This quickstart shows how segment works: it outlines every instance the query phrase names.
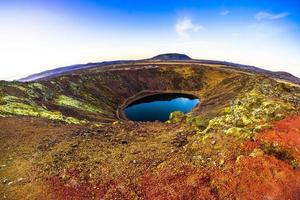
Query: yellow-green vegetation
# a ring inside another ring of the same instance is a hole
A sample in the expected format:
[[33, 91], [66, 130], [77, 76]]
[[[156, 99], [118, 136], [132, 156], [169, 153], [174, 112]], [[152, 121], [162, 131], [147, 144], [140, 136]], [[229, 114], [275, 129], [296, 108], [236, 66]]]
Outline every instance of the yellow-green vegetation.
[[[278, 158], [282, 160], [292, 160], [294, 159], [291, 152], [286, 149], [281, 148], [278, 143], [274, 142], [270, 143], [265, 143], [261, 144], [260, 149], [265, 153], [270, 155], [274, 155]], [[256, 149], [253, 150], [256, 151]]]
[[169, 121], [166, 122], [168, 123], [172, 122], [174, 123], [178, 123], [183, 121], [186, 117], [183, 112], [179, 111], [176, 111], [171, 113], [169, 119], [170, 117]]
[[299, 168], [300, 166], [300, 160], [296, 159], [293, 155], [292, 151], [288, 149], [280, 147], [278, 143], [274, 142], [270, 143], [262, 143], [260, 147], [253, 150], [252, 154], [256, 155], [259, 151], [266, 154], [270, 155], [274, 155], [276, 157], [281, 160], [285, 160], [289, 161], [289, 162], [293, 168]]
[[39, 83], [35, 82], [37, 83], [32, 83], [28, 85], [30, 87], [28, 88], [38, 89], [42, 91], [45, 91], [47, 88], [43, 85], [40, 83]]
[[44, 85], [40, 83], [29, 83], [26, 92], [28, 96], [32, 99], [41, 99], [46, 102], [49, 101], [53, 100], [54, 96], [54, 94], [52, 90], [48, 88]]
[[225, 134], [231, 136], [235, 137], [239, 139], [248, 139], [252, 137], [255, 132], [268, 127], [267, 123], [271, 121], [283, 119], [287, 113], [291, 113], [295, 111], [295, 107], [288, 103], [282, 101], [269, 98], [265, 96], [256, 90], [253, 90], [243, 96], [236, 98], [230, 107], [225, 108], [223, 114], [210, 120], [208, 125], [204, 132], [208, 132], [216, 129], [223, 130]]
[[57, 99], [55, 100], [56, 104], [60, 105], [61, 106], [73, 107], [77, 109], [89, 112], [104, 113], [104, 111], [102, 109], [98, 108], [97, 107], [92, 105], [78, 100], [68, 96], [63, 95], [59, 95]]
[[[79, 115], [73, 114], [74, 112], [70, 112], [71, 114], [64, 110], [65, 107], [82, 111], [98, 114], [108, 114], [108, 112], [101, 109], [95, 106], [90, 103], [86, 103], [73, 97], [58, 94], [63, 88], [58, 85], [53, 85], [52, 81], [49, 88], [49, 84], [41, 82], [28, 83], [12, 82], [6, 82], [2, 81], [0, 85], [0, 111], [1, 117], [18, 115], [25, 116], [31, 116], [45, 118], [53, 120], [66, 121], [64, 122], [77, 124], [80, 123], [86, 123], [90, 120], [81, 118], [79, 113]], [[93, 102], [92, 98], [87, 101]]]
[[170, 116], [170, 122], [178, 123], [184, 121], [197, 127], [198, 127], [202, 134], [204, 134], [215, 131], [222, 131], [226, 135], [234, 137], [238, 139], [249, 139], [253, 137], [255, 133], [262, 130], [270, 127], [268, 122], [282, 119], [288, 114], [292, 113], [296, 110], [295, 106], [290, 103], [279, 98], [277, 99], [271, 98], [263, 94], [259, 90], [254, 89], [249, 92], [247, 92], [238, 96], [232, 101], [230, 106], [223, 109], [218, 116], [211, 119], [207, 121], [202, 118], [202, 116], [192, 116], [189, 114], [185, 115], [177, 111], [172, 113]]
[[12, 84], [11, 86], [16, 88], [24, 92], [28, 91], [27, 90], [26, 87], [23, 86], [19, 84]]
[[0, 99], [0, 106], [2, 104], [3, 105], [7, 103], [5, 102], [11, 102], [23, 100], [21, 98], [14, 96], [8, 95], [6, 96], [1, 96]]
[[186, 67], [181, 67], [179, 68], [174, 68], [174, 71], [179, 74], [183, 76], [185, 78], [191, 77], [195, 72], [193, 69], [194, 68]]
[[75, 118], [71, 117], [66, 117], [62, 115], [62, 113], [55, 111], [49, 111], [39, 106], [34, 106], [27, 104], [15, 102], [8, 102], [5, 104], [0, 106], [0, 113], [4, 116], [8, 114], [9, 115], [16, 115], [29, 116], [40, 117], [49, 119], [53, 120], [57, 120], [64, 121], [68, 123], [80, 124], [81, 123], [86, 123], [86, 121], [84, 120], [79, 120]]
[[[57, 111], [51, 111], [46, 108], [46, 107], [36, 104], [30, 97], [30, 96], [27, 98], [23, 97], [19, 97], [11, 95], [0, 93], [0, 113], [1, 117], [9, 116], [14, 115], [28, 116], [37, 117], [47, 118], [47, 119], [63, 121], [68, 123], [72, 123], [76, 124], [85, 123], [88, 121], [84, 120], [80, 120], [73, 117], [68, 117], [63, 115], [61, 112]], [[17, 84], [15, 84], [15, 88], [28, 92], [29, 90], [24, 87]], [[40, 84], [34, 83], [32, 87], [36, 87], [40, 89], [45, 88]]]

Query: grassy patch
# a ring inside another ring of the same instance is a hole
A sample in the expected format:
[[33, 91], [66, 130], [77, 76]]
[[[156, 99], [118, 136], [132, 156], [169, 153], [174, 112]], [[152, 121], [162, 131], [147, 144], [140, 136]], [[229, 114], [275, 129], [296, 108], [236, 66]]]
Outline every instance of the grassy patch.
[[78, 100], [68, 96], [63, 95], [59, 95], [57, 99], [56, 98], [55, 103], [61, 106], [73, 107], [74, 108], [85, 111], [95, 113], [103, 113], [105, 112], [101, 109], [95, 106]]
[[12, 115], [18, 115], [27, 116], [40, 117], [49, 119], [54, 120], [64, 121], [68, 123], [72, 123], [76, 124], [85, 123], [86, 121], [79, 120], [75, 118], [71, 117], [67, 117], [63, 116], [60, 112], [50, 111], [47, 110], [39, 106], [34, 106], [22, 103], [14, 102], [10, 102], [0, 106], [0, 112], [3, 116]]

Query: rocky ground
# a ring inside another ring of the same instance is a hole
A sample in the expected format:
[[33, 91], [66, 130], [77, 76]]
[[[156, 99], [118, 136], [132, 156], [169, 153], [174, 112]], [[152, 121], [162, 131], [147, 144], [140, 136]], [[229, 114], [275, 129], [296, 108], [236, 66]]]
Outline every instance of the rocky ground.
[[[261, 75], [251, 74], [221, 67], [185, 65], [176, 66], [157, 65], [153, 66], [119, 66], [103, 69], [93, 69], [55, 78], [47, 81], [25, 83], [13, 82], [0, 82], [0, 199], [161, 199], [300, 199], [300, 88], [294, 84], [275, 80]], [[156, 91], [178, 91], [192, 93], [200, 98], [201, 102], [191, 113], [185, 114], [178, 112], [172, 113], [168, 122], [133, 122], [122, 119], [116, 112], [128, 99], [142, 92], [147, 94]]]

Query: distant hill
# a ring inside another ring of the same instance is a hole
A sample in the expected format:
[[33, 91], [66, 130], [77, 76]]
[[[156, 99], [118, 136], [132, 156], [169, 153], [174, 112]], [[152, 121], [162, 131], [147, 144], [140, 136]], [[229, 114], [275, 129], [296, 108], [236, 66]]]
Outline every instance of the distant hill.
[[80, 64], [63, 67], [61, 67], [49, 70], [34, 74], [28, 76], [20, 79], [18, 80], [22, 82], [27, 82], [31, 81], [47, 79], [54, 77], [59, 76], [66, 73], [71, 72], [78, 70], [96, 67], [100, 67], [108, 65], [116, 64], [120, 64], [130, 62], [132, 61], [127, 61], [123, 60], [125, 61], [113, 61], [94, 63]]
[[170, 53], [166, 54], [161, 54], [156, 56], [150, 59], [153, 60], [193, 60], [190, 57], [184, 54], [173, 53]]

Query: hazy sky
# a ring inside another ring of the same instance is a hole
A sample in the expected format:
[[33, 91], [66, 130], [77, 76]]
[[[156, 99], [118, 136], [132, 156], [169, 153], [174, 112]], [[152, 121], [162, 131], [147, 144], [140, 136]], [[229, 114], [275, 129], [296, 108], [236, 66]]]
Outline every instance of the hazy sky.
[[184, 53], [194, 58], [205, 59], [223, 60], [256, 66], [275, 71], [287, 71], [300, 77], [300, 1], [283, 0], [238, 0], [234, 1], [202, 0], [150, 0], [146, 1], [136, 0], [100, 0], [96, 1], [62, 0], [0, 0], [0, 79], [11, 80], [49, 69], [75, 64], [108, 60], [149, 58], [158, 54], [171, 52]]

